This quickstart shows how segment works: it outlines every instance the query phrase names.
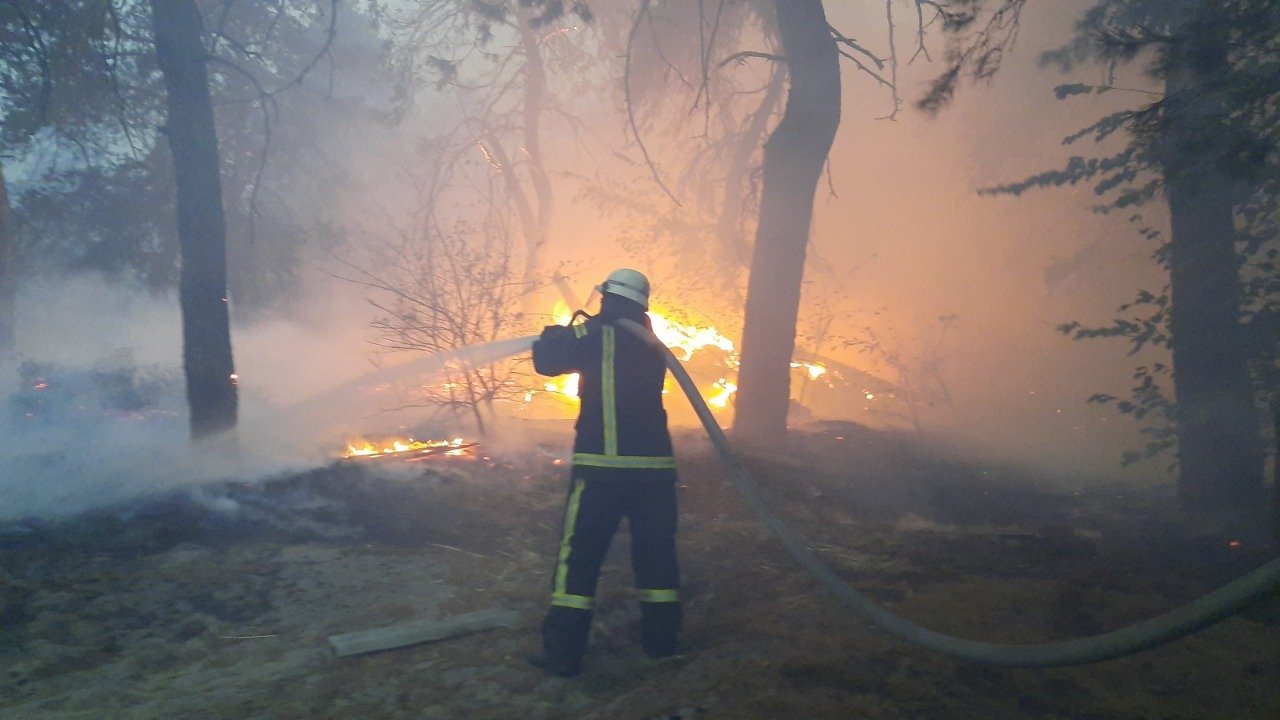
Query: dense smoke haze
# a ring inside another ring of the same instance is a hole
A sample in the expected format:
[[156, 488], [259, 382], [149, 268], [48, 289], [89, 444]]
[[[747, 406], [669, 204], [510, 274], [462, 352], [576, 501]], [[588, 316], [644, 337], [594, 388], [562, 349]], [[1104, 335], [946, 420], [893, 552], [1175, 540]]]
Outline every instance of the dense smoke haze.
[[[1112, 409], [1084, 403], [1093, 393], [1123, 394], [1132, 384], [1133, 366], [1167, 359], [1167, 352], [1128, 356], [1122, 340], [1073, 341], [1054, 329], [1069, 320], [1104, 326], [1138, 288], [1157, 290], [1166, 282], [1152, 257], [1156, 244], [1144, 239], [1123, 210], [1100, 216], [1091, 209], [1101, 203], [1088, 184], [1030, 192], [1018, 197], [980, 197], [976, 191], [1064, 166], [1069, 157], [1093, 150], [1061, 142], [1097, 117], [1134, 102], [1133, 96], [1056, 100], [1051, 88], [1065, 82], [1101, 82], [1101, 72], [1080, 68], [1073, 77], [1038, 65], [1039, 55], [1061, 43], [1062, 31], [1078, 19], [1080, 3], [1059, 3], [1027, 13], [1014, 50], [994, 82], [960, 93], [954, 105], [933, 118], [905, 108], [894, 121], [876, 120], [891, 108], [868, 77], [849, 73], [840, 134], [832, 154], [832, 182], [837, 195], [819, 199], [816, 208], [814, 249], [834, 266], [854, 317], [868, 324], [883, 323], [900, 337], [927, 340], [941, 316], [956, 315], [954, 327], [942, 340], [943, 366], [953, 397], [952, 407], [941, 409], [936, 430], [968, 446], [993, 450], [1002, 458], [1080, 478], [1131, 473], [1147, 478], [1162, 478], [1166, 462], [1120, 470], [1120, 452], [1143, 445], [1135, 423]], [[919, 60], [901, 78], [907, 100], [918, 98], [935, 70]], [[1156, 208], [1144, 208], [1152, 223], [1165, 222]], [[1126, 79], [1139, 88], [1150, 81], [1140, 76]]]
[[[1055, 100], [1054, 84], [1095, 81], [1102, 70], [1080, 66], [1071, 76], [1039, 65], [1040, 53], [1065, 44], [1086, 2], [1063, 2], [1028, 8], [1016, 43], [992, 82], [962, 86], [953, 105], [930, 117], [913, 106], [940, 71], [945, 39], [926, 37], [932, 61], [917, 53], [914, 20], [904, 9], [897, 26], [901, 107], [891, 120], [892, 95], [868, 75], [844, 66], [842, 121], [818, 195], [797, 348], [890, 384], [903, 384], [902, 370], [929, 371], [938, 384], [911, 417], [850, 378], [840, 397], [812, 391], [792, 424], [831, 418], [919, 432], [964, 454], [981, 454], [1062, 480], [1170, 481], [1168, 457], [1122, 469], [1121, 453], [1144, 445], [1139, 424], [1110, 407], [1085, 402], [1093, 393], [1127, 394], [1135, 365], [1168, 360], [1161, 350], [1130, 357], [1122, 340], [1073, 341], [1054, 328], [1072, 320], [1103, 326], [1138, 289], [1159, 290], [1165, 281], [1151, 254], [1155, 249], [1123, 211], [1097, 215], [1090, 185], [1030, 191], [1020, 197], [978, 195], [978, 190], [1060, 167], [1069, 156], [1094, 150], [1063, 146], [1060, 140], [1109, 111], [1134, 104], [1138, 91]], [[5, 517], [73, 510], [139, 490], [205, 479], [250, 478], [327, 461], [358, 428], [313, 426], [297, 435], [277, 420], [288, 407], [422, 354], [378, 351], [374, 323], [393, 301], [370, 284], [389, 283], [424, 259], [406, 254], [403, 240], [433, 229], [484, 228], [506, 171], [477, 113], [478, 100], [420, 76], [411, 94], [402, 93], [404, 62], [385, 68], [373, 61], [384, 39], [403, 37], [356, 15], [339, 27], [331, 62], [279, 97], [273, 120], [272, 151], [256, 198], [257, 234], [249, 241], [244, 222], [231, 221], [233, 343], [243, 419], [237, 459], [186, 450], [179, 314], [173, 289], [145, 290], [123, 276], [34, 274], [44, 263], [26, 260], [17, 301], [16, 348], [3, 365], [3, 394], [31, 393], [18, 369], [24, 363], [82, 372], [115, 365], [162, 376], [151, 415], [141, 420], [29, 418], [11, 401], [3, 425]], [[640, 245], [660, 207], [673, 208], [650, 174], [667, 179], [687, 219], [699, 212], [698, 178], [680, 175], [705, 142], [703, 113], [690, 80], [631, 68], [635, 94], [656, 82], [685, 108], [685, 128], [673, 132], [651, 108], [637, 119], [655, 170], [644, 163], [623, 109], [616, 44], [626, 29], [603, 7], [594, 27], [574, 22], [541, 40], [546, 50], [567, 53], [569, 38], [587, 37], [551, 80], [547, 105], [564, 113], [546, 119], [540, 152], [556, 197], [536, 293], [510, 296], [508, 311], [518, 314], [495, 339], [521, 337], [557, 320], [558, 276], [582, 301], [612, 267], [634, 266], [650, 274], [656, 307], [739, 338], [745, 271], [741, 261], [705, 250], [708, 234], [668, 229], [664, 244]], [[288, 235], [289, 272], [258, 281], [282, 284], [283, 296], [247, 308], [233, 287]], [[882, 6], [831, 2], [830, 19], [880, 56], [888, 53]], [[222, 126], [223, 146], [255, 158], [254, 115], [247, 113], [242, 127]], [[39, 153], [9, 171], [11, 198], [40, 184]], [[741, 85], [768, 80], [767, 60], [750, 59], [729, 70]], [[748, 22], [732, 50], [767, 50], [757, 26]], [[685, 262], [695, 255], [720, 265], [734, 289]], [[423, 411], [391, 424], [449, 429]], [[616, 85], [597, 89], [573, 63], [582, 63]], [[362, 411], [332, 408], [333, 414], [384, 425]], [[1134, 69], [1125, 82], [1142, 89], [1151, 82]], [[1143, 209], [1150, 224], [1166, 223], [1154, 207]], [[455, 68], [462, 74], [485, 63], [471, 58]], [[441, 150], [440, 137], [473, 137]], [[459, 434], [474, 431], [462, 415], [454, 421]], [[493, 237], [515, 233], [509, 218]], [[245, 193], [229, 200], [235, 217]], [[868, 331], [881, 343], [867, 353]], [[495, 48], [515, 41], [499, 33]], [[438, 168], [463, 158], [447, 175]]]

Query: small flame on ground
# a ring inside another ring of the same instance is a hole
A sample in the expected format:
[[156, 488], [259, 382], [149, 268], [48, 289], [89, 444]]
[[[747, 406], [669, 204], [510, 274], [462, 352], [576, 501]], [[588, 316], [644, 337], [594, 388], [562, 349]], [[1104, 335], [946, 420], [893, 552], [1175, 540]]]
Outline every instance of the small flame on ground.
[[811, 380], [815, 380], [823, 375], [827, 373], [827, 368], [819, 363], [813, 363], [794, 361], [790, 363], [790, 367], [794, 369], [803, 369]]
[[370, 441], [360, 440], [348, 443], [344, 458], [384, 457], [422, 453], [441, 454], [447, 456], [466, 456], [468, 448], [473, 447], [476, 443], [468, 443], [460, 437], [449, 440], [438, 440], [418, 441], [411, 437], [406, 439], [395, 439], [376, 444]]

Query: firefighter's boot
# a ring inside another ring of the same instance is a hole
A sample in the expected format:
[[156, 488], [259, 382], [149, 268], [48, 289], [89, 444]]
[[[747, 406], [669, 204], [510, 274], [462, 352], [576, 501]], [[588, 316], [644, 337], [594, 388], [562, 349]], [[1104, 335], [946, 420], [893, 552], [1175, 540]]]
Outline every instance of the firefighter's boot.
[[680, 602], [641, 602], [641, 638], [644, 651], [650, 658], [664, 658], [678, 653], [678, 639], [682, 621], [682, 608]]
[[542, 655], [529, 658], [531, 663], [561, 677], [573, 677], [583, 672], [583, 657], [585, 653], [592, 616], [591, 611], [557, 606], [551, 606], [542, 626]]

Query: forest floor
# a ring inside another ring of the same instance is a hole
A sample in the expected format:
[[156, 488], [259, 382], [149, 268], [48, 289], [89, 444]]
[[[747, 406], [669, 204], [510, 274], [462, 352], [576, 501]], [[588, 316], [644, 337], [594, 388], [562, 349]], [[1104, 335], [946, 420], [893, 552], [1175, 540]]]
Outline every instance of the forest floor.
[[[558, 541], [567, 474], [563, 459], [572, 432], [563, 427], [542, 450], [515, 457], [340, 461], [312, 472], [266, 481], [208, 486], [63, 520], [0, 524], [0, 718], [307, 718], [732, 719], [847, 718], [932, 720], [1275, 720], [1280, 717], [1280, 596], [1167, 646], [1098, 664], [1056, 669], [1001, 669], [951, 659], [886, 635], [827, 595], [744, 508], [707, 442], [691, 432], [677, 436], [681, 511], [680, 547], [686, 617], [682, 655], [652, 662], [639, 650], [625, 528], [616, 539], [605, 568], [585, 674], [569, 680], [549, 676], [524, 661], [536, 648]], [[891, 610], [939, 632], [995, 642], [1036, 642], [1094, 634], [1163, 613], [1267, 561], [1271, 548], [1187, 532], [1179, 523], [1169, 488], [1049, 487], [1022, 474], [925, 452], [908, 437], [842, 423], [810, 426], [772, 457], [756, 454], [748, 465], [776, 508], [843, 578]], [[331, 635], [491, 608], [515, 610], [518, 625], [366, 655], [337, 658], [326, 640]]]

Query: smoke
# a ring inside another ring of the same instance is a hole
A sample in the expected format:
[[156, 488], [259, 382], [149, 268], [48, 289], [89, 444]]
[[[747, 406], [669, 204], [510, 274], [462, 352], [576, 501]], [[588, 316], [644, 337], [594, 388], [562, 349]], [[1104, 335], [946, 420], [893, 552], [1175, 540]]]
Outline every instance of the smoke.
[[[51, 279], [23, 286], [17, 299], [16, 353], [0, 362], [0, 491], [0, 519], [72, 513], [154, 491], [219, 479], [249, 480], [326, 461], [314, 448], [274, 431], [275, 405], [303, 389], [283, 381], [291, 375], [322, 386], [334, 381], [333, 374], [355, 370], [347, 363], [308, 363], [304, 359], [338, 355], [325, 350], [340, 344], [333, 334], [282, 321], [235, 332], [238, 368], [251, 370], [241, 392], [242, 427], [235, 445], [216, 440], [193, 449], [189, 441], [184, 379], [181, 368], [181, 330], [176, 299], [112, 285], [93, 277]], [[273, 378], [281, 387], [259, 381]]]
[[191, 455], [186, 441], [187, 422], [180, 365], [181, 339], [176, 302], [110, 286], [99, 279], [83, 277], [23, 285], [17, 299], [17, 353], [0, 365], [0, 493], [5, 499], [0, 518], [70, 513], [172, 485], [206, 479], [218, 473], [217, 465]]
[[385, 367], [371, 366], [358, 294], [341, 284], [327, 287], [321, 298], [301, 303], [309, 310], [293, 319], [280, 318], [232, 330], [236, 362], [240, 380], [240, 424], [235, 435], [191, 445], [181, 362], [181, 332], [176, 298], [150, 295], [86, 276], [25, 286], [18, 297], [17, 354], [0, 365], [0, 495], [0, 520], [74, 513], [158, 491], [226, 480], [247, 482], [330, 463], [346, 441], [358, 433], [398, 432], [421, 422], [423, 409], [411, 407], [394, 412], [387, 407], [401, 402], [393, 392], [430, 377], [447, 363], [490, 363], [527, 351], [535, 337], [514, 338], [424, 358], [384, 357]]
[[[1053, 329], [1067, 320], [1103, 325], [1137, 288], [1159, 289], [1163, 280], [1127, 219], [1090, 213], [1096, 198], [1084, 188], [1040, 191], [1017, 198], [980, 198], [975, 190], [1049, 169], [1088, 149], [1060, 147], [1059, 140], [1109, 109], [1099, 103], [1129, 101], [1118, 93], [1054, 102], [1051, 87], [1069, 80], [1036, 66], [1038, 52], [1064, 42], [1081, 3], [1063, 2], [1028, 9], [1019, 43], [990, 87], [965, 87], [953, 106], [931, 120], [905, 107], [889, 122], [889, 94], [846, 64], [843, 120], [815, 211], [811, 256], [829, 272], [810, 272], [801, 321], [816, 324], [819, 309], [834, 317], [822, 347], [799, 346], [892, 383], [902, 379], [848, 342], [869, 326], [907, 360], [922, 360], [940, 316], [956, 318], [934, 351], [949, 396], [920, 409], [925, 433], [950, 444], [1062, 474], [1119, 476], [1120, 453], [1144, 444], [1136, 424], [1109, 408], [1084, 402], [1092, 393], [1128, 394], [1133, 366], [1161, 357], [1127, 357], [1120, 342], [1073, 342]], [[72, 512], [145, 492], [221, 479], [251, 480], [328, 462], [350, 434], [416, 427], [421, 410], [395, 407], [376, 387], [407, 384], [440, 361], [371, 353], [368, 304], [361, 288], [335, 280], [311, 264], [289, 312], [232, 329], [241, 393], [241, 422], [235, 451], [215, 443], [202, 451], [189, 448], [181, 362], [181, 332], [177, 301], [81, 278], [20, 285], [17, 356], [0, 363], [0, 518]], [[302, 158], [305, 192], [282, 182], [263, 207], [287, 206], [342, 247], [305, 247], [304, 262], [323, 264], [327, 250], [359, 259], [372, 240], [410, 234], [421, 189], [411, 179], [421, 163], [420, 145], [454, 103], [428, 93], [397, 127], [361, 96], [387, 79], [380, 65], [344, 80], [339, 62], [338, 96], [346, 110], [307, 114], [315, 122], [280, 125]], [[634, 150], [619, 118], [602, 116], [560, 126], [542, 139], [558, 200], [548, 242], [550, 262], [581, 292], [620, 264], [646, 268], [664, 305], [689, 311], [731, 335], [741, 321], [739, 296], [705, 282], [686, 282], [664, 268], [718, 257], [680, 223], [657, 241], [649, 231], [650, 204], [638, 203], [628, 225], [583, 198], [586, 177], [617, 181], [614, 204], [654, 195], [648, 168], [623, 156]], [[831, 3], [830, 20], [846, 34], [872, 44], [883, 5]], [[664, 174], [676, 174], [695, 150], [685, 134], [664, 152], [655, 136], [649, 146]], [[910, 102], [940, 66], [920, 61], [900, 67], [901, 97]], [[827, 416], [871, 422], [859, 403], [843, 402]], [[481, 179], [495, 179], [481, 147], [467, 148]], [[482, 349], [492, 357], [527, 349], [525, 338]], [[900, 47], [913, 47], [912, 27], [901, 21]], [[1144, 479], [1161, 476], [1164, 466], [1147, 466]], [[605, 97], [581, 107], [612, 107]], [[475, 178], [455, 182], [463, 195]], [[31, 386], [46, 373], [48, 388]], [[661, 244], [679, 241], [683, 254]], [[470, 205], [460, 214], [486, 212]]]
[[[1145, 446], [1138, 422], [1086, 399], [1097, 393], [1128, 396], [1134, 366], [1169, 359], [1159, 350], [1129, 357], [1123, 340], [1073, 341], [1055, 329], [1064, 322], [1109, 326], [1116, 309], [1141, 288], [1158, 290], [1165, 281], [1150, 254], [1156, 248], [1139, 235], [1127, 212], [1101, 216], [1092, 209], [1100, 201], [1087, 185], [1029, 192], [1019, 197], [983, 197], [976, 190], [1061, 167], [1069, 157], [1100, 151], [1084, 142], [1064, 147], [1061, 139], [1112, 111], [1150, 100], [1140, 93], [1120, 93], [1064, 102], [1055, 101], [1052, 86], [1094, 77], [1065, 77], [1036, 63], [1039, 53], [1064, 43], [1085, 3], [1067, 2], [1027, 8], [1017, 44], [991, 83], [963, 87], [952, 105], [932, 118], [905, 107], [893, 122], [882, 119], [887, 98], [854, 71], [846, 72], [846, 97], [839, 137], [832, 151], [829, 191], [815, 206], [814, 253], [837, 270], [835, 281], [814, 282], [811, 297], [833, 287], [843, 294], [846, 320], [832, 335], [856, 335], [862, 323], [895, 340], [904, 354], [918, 353], [941, 316], [955, 317], [935, 357], [950, 396], [924, 410], [926, 431], [957, 445], [1049, 474], [1154, 480], [1166, 477], [1164, 462], [1122, 469], [1121, 453]], [[908, 102], [919, 97], [939, 66], [919, 61], [900, 68], [901, 95]], [[833, 13], [833, 24], [856, 27], [876, 20], [862, 4], [848, 4]], [[836, 343], [829, 352], [856, 366], [865, 366], [870, 359]], [[1156, 203], [1141, 209], [1147, 222], [1159, 226], [1163, 215]], [[1133, 87], [1143, 87], [1143, 77], [1124, 79]]]
[[288, 427], [292, 435], [316, 437], [399, 431], [407, 430], [410, 417], [424, 412], [419, 406], [403, 406], [403, 400], [411, 391], [414, 384], [435, 376], [449, 365], [482, 366], [501, 361], [529, 350], [537, 336], [527, 336], [465, 347], [449, 352], [417, 357], [340, 383], [273, 412], [272, 425]]

